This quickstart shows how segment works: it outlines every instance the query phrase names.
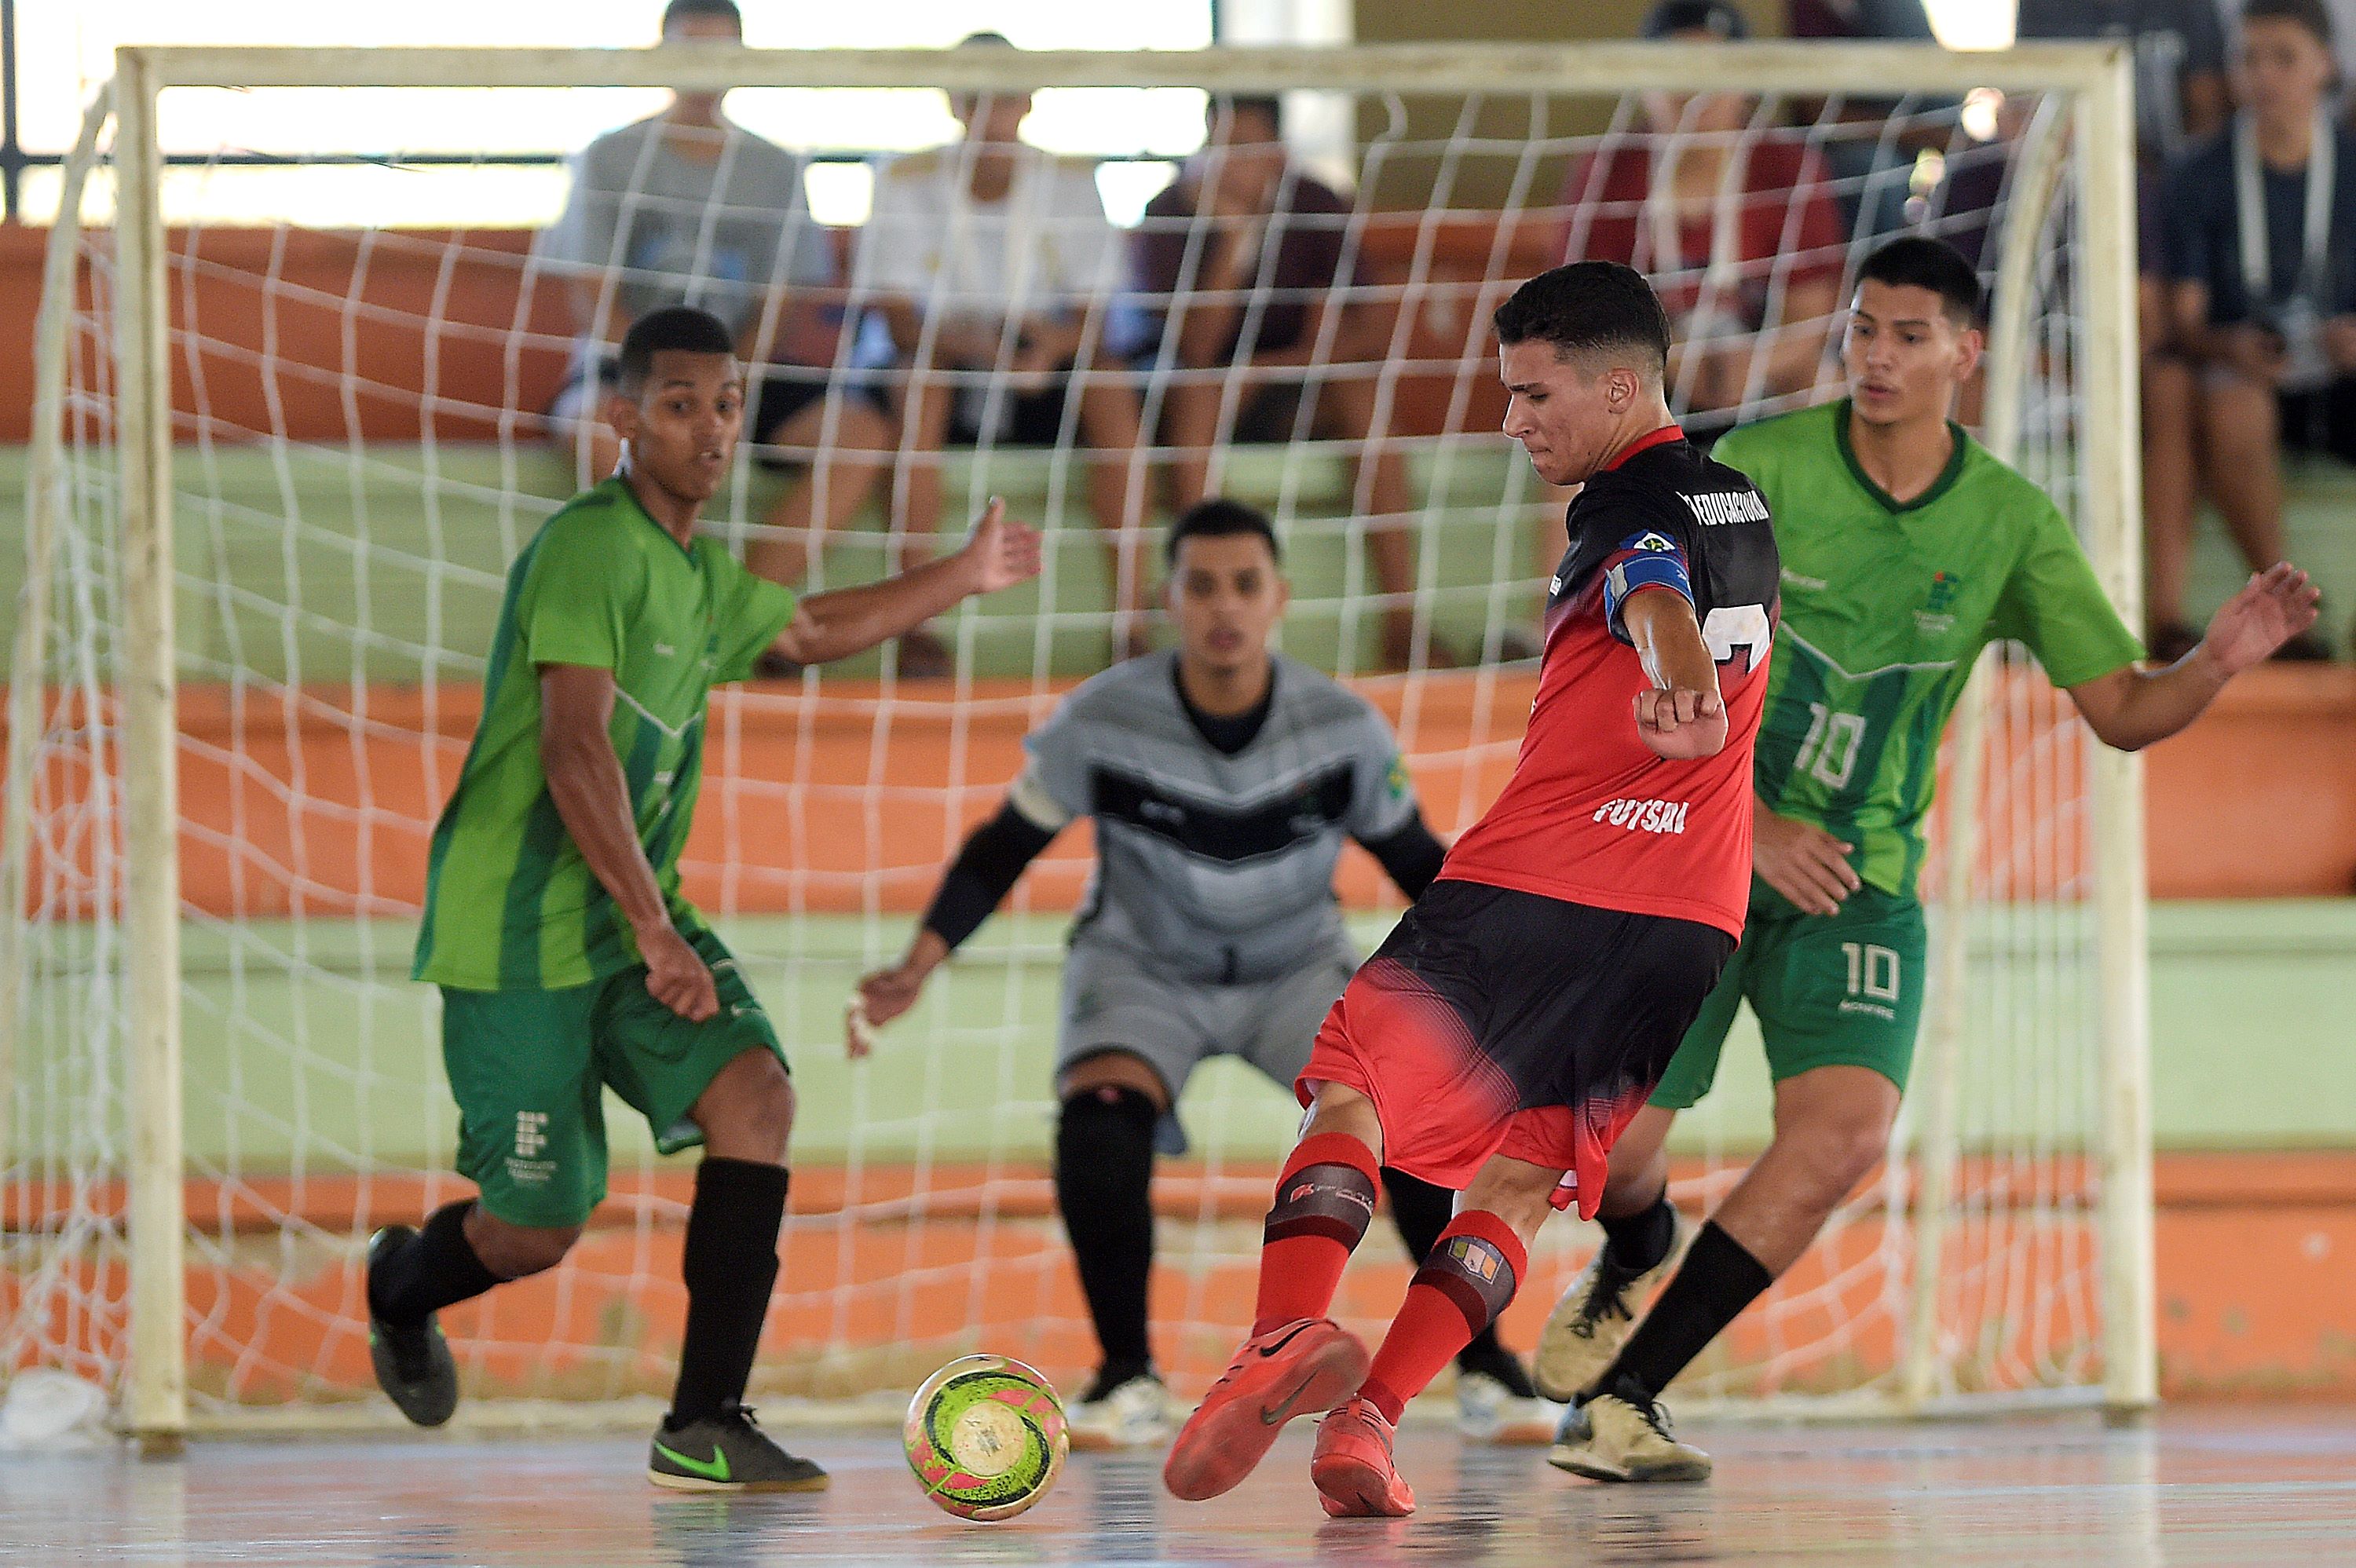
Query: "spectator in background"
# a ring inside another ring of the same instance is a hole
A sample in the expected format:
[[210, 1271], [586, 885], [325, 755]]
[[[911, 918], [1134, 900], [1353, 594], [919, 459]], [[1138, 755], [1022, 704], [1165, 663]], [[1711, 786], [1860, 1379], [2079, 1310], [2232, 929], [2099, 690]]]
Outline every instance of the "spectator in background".
[[[1235, 439], [1287, 442], [1297, 432], [1355, 443], [1353, 516], [1365, 523], [1367, 553], [1385, 599], [1382, 646], [1386, 665], [1403, 669], [1417, 662], [1411, 546], [1404, 522], [1413, 507], [1404, 457], [1374, 440], [1376, 407], [1376, 372], [1389, 352], [1384, 325], [1338, 293], [1349, 284], [1344, 260], [1352, 203], [1289, 161], [1282, 141], [1280, 104], [1273, 96], [1210, 100], [1205, 148], [1147, 208], [1133, 241], [1134, 283], [1152, 324], [1141, 362], [1161, 371], [1162, 427], [1177, 511], [1189, 511], [1212, 491], [1216, 463]], [[1429, 645], [1422, 663], [1451, 664], [1443, 649]]]
[[2020, 41], [2046, 39], [2116, 39], [2133, 45], [2139, 157], [2155, 171], [2222, 127], [2229, 112], [2226, 47], [2216, 0], [2019, 0], [2015, 34]]
[[[1943, 149], [1949, 138], [1944, 125], [1890, 125], [1902, 109], [1920, 112], [1937, 101], [1843, 97], [1836, 110], [1826, 99], [1803, 100], [1797, 106], [1797, 123], [1804, 127], [1833, 121], [1817, 145], [1833, 176], [1844, 233], [1875, 235], [1902, 228], [1917, 152], [1925, 146]], [[1785, 33], [1790, 38], [1932, 43], [1937, 41], [1922, 0], [1784, 0]]]
[[[1087, 489], [1096, 520], [1114, 545], [1115, 656], [1143, 652], [1151, 566], [1140, 533], [1145, 490], [1139, 397], [1107, 329], [1123, 261], [1120, 236], [1105, 217], [1091, 164], [1056, 159], [1019, 140], [1031, 96], [1019, 91], [951, 99], [965, 136], [952, 146], [890, 160], [877, 174], [872, 215], [859, 240], [854, 278], [888, 328], [895, 362], [906, 370], [900, 403], [905, 462], [898, 480], [906, 549], [926, 551], [942, 511], [939, 453], [954, 432], [970, 439], [1064, 444], [1071, 428], [1091, 453]], [[1012, 48], [1000, 34], [971, 35], [958, 48]]]
[[[2134, 48], [2138, 175], [2139, 326], [2142, 353], [2144, 473], [2147, 534], [2154, 539], [2189, 539], [2198, 481], [2190, 383], [2160, 274], [2160, 180], [2169, 164], [2219, 131], [2230, 112], [2225, 40], [2217, 0], [2019, 0], [2016, 28], [2019, 39], [2117, 39]], [[2161, 652], [2164, 623], [2175, 621], [2180, 603], [2161, 615], [2158, 594], [2147, 599], [2148, 635], [2155, 652]]]
[[[1691, 436], [1704, 443], [1754, 412], [1756, 399], [1804, 392], [1816, 383], [1845, 261], [1844, 238], [1825, 165], [1796, 133], [1754, 125], [1755, 102], [1745, 95], [1718, 92], [1686, 95], [1647, 92], [1644, 112], [1651, 136], [1633, 143], [1612, 141], [1574, 165], [1561, 202], [1568, 213], [1560, 252], [1565, 261], [1610, 260], [1633, 266], [1651, 278], [1669, 315], [1675, 339], [1669, 372], [1671, 400]], [[1660, 0], [1643, 22], [1643, 37], [1701, 47], [1748, 37], [1748, 25], [1729, 0]]]
[[[2356, 462], [2356, 135], [2331, 121], [2327, 101], [2334, 73], [2329, 16], [2319, 0], [2248, 0], [2241, 28], [2237, 87], [2244, 106], [2226, 130], [2170, 169], [2161, 202], [2160, 252], [2169, 325], [2179, 355], [2149, 377], [2155, 423], [2193, 429], [2207, 487], [2245, 562], [2259, 571], [2284, 558], [2281, 448], [2286, 444]], [[2183, 621], [2192, 501], [2190, 494], [2150, 496], [2146, 516], [2151, 650], [2156, 658], [2175, 658], [2196, 640]], [[2329, 651], [2311, 633], [2287, 644], [2276, 657], [2322, 659]]]
[[[616, 377], [616, 345], [634, 321], [659, 307], [689, 304], [715, 315], [733, 334], [754, 382], [746, 432], [769, 448], [764, 465], [787, 466], [785, 448], [825, 454], [768, 511], [769, 534], [747, 548], [749, 568], [788, 584], [800, 577], [805, 540], [847, 520], [875, 490], [886, 472], [893, 428], [873, 395], [851, 389], [830, 399], [840, 330], [840, 283], [830, 237], [807, 212], [801, 159], [723, 118], [719, 94], [679, 92], [660, 113], [596, 138], [575, 158], [567, 208], [546, 239], [543, 255], [562, 267], [578, 337], [568, 379], [548, 412], [551, 436], [585, 462], [584, 483], [613, 472], [619, 444], [595, 411]], [[734, 0], [671, 0], [661, 18], [664, 42], [741, 42], [741, 19]]]

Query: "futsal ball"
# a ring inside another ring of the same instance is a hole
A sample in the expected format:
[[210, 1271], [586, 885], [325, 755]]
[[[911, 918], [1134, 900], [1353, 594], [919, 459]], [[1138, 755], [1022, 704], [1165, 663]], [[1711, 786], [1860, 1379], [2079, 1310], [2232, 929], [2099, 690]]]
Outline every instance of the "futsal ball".
[[986, 1521], [1008, 1519], [1027, 1509], [1050, 1489], [1069, 1450], [1065, 1412], [1051, 1385], [1040, 1372], [1017, 1360], [991, 1355], [969, 1355], [951, 1361], [928, 1377], [914, 1394], [904, 1425], [904, 1446], [909, 1465], [928, 1499], [959, 1518]]

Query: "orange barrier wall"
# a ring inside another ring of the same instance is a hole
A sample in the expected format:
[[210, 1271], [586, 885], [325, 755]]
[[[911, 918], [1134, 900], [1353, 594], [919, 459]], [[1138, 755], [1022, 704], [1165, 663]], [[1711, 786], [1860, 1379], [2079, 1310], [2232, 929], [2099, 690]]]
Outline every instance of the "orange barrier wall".
[[[174, 354], [175, 407], [187, 414], [198, 407], [194, 375], [203, 375], [203, 405], [223, 432], [274, 432], [301, 441], [413, 440], [486, 440], [498, 435], [501, 410], [535, 413], [549, 404], [565, 371], [571, 324], [560, 283], [526, 268], [533, 230], [345, 232], [211, 228], [170, 232], [169, 308], [177, 327], [195, 322], [201, 355]], [[1494, 429], [1504, 410], [1486, 336], [1494, 220], [1454, 218], [1425, 236], [1420, 213], [1375, 214], [1365, 229], [1361, 274], [1365, 284], [1395, 290], [1371, 309], [1410, 317], [1407, 357], [1426, 367], [1399, 379], [1392, 414], [1394, 434], [1431, 434], [1447, 428]], [[28, 342], [39, 292], [44, 230], [0, 225], [0, 342]], [[17, 376], [0, 379], [0, 442], [23, 443], [29, 429], [30, 384]], [[1505, 274], [1517, 279], [1543, 267], [1536, 228], [1508, 252]]]
[[[993, 809], [1021, 764], [1021, 737], [1051, 709], [1058, 689], [1007, 679], [978, 683], [964, 702], [941, 686], [903, 686], [888, 702], [872, 683], [832, 682], [814, 699], [795, 684], [734, 688], [714, 699], [705, 790], [684, 861], [689, 895], [707, 906], [751, 912], [920, 908], [963, 830]], [[182, 693], [185, 893], [193, 905], [217, 914], [401, 914], [421, 900], [430, 823], [455, 780], [480, 700], [475, 688], [456, 685], [432, 694], [408, 688], [273, 694], [192, 686]], [[2356, 670], [2270, 667], [2244, 677], [2193, 730], [2150, 752], [2147, 828], [2151, 892], [2159, 899], [2339, 896], [2356, 881]], [[1430, 818], [1444, 830], [1470, 820], [1509, 773], [1535, 685], [1529, 674], [1450, 674], [1362, 683], [1409, 738], [1408, 763]], [[1071, 908], [1083, 883], [1091, 844], [1084, 828], [1060, 841], [1033, 876], [1033, 908]], [[1343, 896], [1360, 908], [1379, 897], [1380, 873], [1355, 850], [1343, 869]], [[50, 801], [79, 797], [88, 782], [59, 764], [49, 781]], [[2019, 673], [2006, 691], [2025, 698], [2037, 677]]]
[[[1084, 1373], [1093, 1354], [1044, 1169], [933, 1168], [920, 1200], [907, 1168], [798, 1170], [779, 1296], [764, 1349], [761, 1388], [824, 1394], [920, 1379], [946, 1339], [1018, 1351], [1062, 1379]], [[2156, 1172], [2159, 1349], [2165, 1396], [2356, 1397], [2356, 1344], [2346, 1313], [2356, 1294], [2356, 1153], [2160, 1156]], [[328, 1389], [365, 1390], [369, 1378], [357, 1273], [343, 1250], [316, 1252], [311, 1274], [289, 1278], [275, 1217], [296, 1212], [331, 1234], [361, 1234], [388, 1217], [408, 1220], [459, 1190], [447, 1178], [247, 1183], [233, 1194], [192, 1185], [188, 1211], [229, 1244], [204, 1250], [226, 1264], [190, 1269], [192, 1380], [199, 1389], [265, 1403], [301, 1396], [301, 1374], [318, 1374]], [[620, 1182], [563, 1272], [512, 1285], [446, 1319], [477, 1386], [543, 1393], [658, 1392], [667, 1386], [684, 1307], [676, 1275], [691, 1171]], [[1778, 1290], [1813, 1298], [1801, 1335], [1846, 1321], [1858, 1328], [1847, 1351], [1867, 1364], [1887, 1364], [1892, 1341], [1871, 1259], [1882, 1233], [1869, 1215], [1804, 1258]], [[1214, 1375], [1229, 1349], [1227, 1327], [1248, 1318], [1252, 1283], [1246, 1251], [1192, 1285], [1173, 1270], [1160, 1276], [1157, 1321], [1211, 1325], [1193, 1335], [1163, 1330], [1163, 1364], [1191, 1391]], [[1156, 1183], [1156, 1207], [1168, 1224], [1254, 1223], [1263, 1211], [1273, 1168], [1232, 1168], [1214, 1182], [1185, 1165], [1167, 1161]], [[1385, 1235], [1363, 1247], [1338, 1305], [1342, 1317], [1379, 1321], [1394, 1308], [1408, 1271]], [[2063, 1212], [2009, 1218], [1998, 1208], [1976, 1243], [1987, 1249], [2016, 1231], [2020, 1250], [2086, 1255], [2086, 1229]], [[1547, 1253], [1506, 1317], [1508, 1340], [1526, 1348], [1554, 1296], [1585, 1257]], [[29, 1184], [0, 1194], [0, 1219], [14, 1227], [38, 1225], [46, 1195]], [[102, 1312], [80, 1320], [87, 1348], [117, 1354], [121, 1322]], [[1756, 1313], [1731, 1332], [1746, 1358], [1767, 1349]], [[24, 1280], [0, 1275], [0, 1314], [17, 1311]], [[116, 1263], [109, 1277], [77, 1282], [106, 1300], [122, 1299]], [[601, 1348], [596, 1368], [578, 1350], [550, 1358], [549, 1345]], [[232, 1238], [248, 1225], [273, 1238], [243, 1249]], [[912, 1271], [926, 1272], [921, 1289], [898, 1288]], [[617, 1374], [610, 1359], [619, 1349], [632, 1364]]]

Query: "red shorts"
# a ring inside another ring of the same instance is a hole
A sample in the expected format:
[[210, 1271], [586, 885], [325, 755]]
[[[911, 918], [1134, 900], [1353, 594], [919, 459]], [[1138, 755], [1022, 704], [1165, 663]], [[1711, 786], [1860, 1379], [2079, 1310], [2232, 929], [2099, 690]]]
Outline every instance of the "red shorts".
[[1384, 1129], [1383, 1162], [1441, 1187], [1462, 1191], [1488, 1160], [1500, 1155], [1565, 1173], [1552, 1201], [1592, 1219], [1602, 1195], [1610, 1148], [1651, 1093], [1735, 944], [1731, 935], [1697, 923], [1590, 908], [1483, 884], [1444, 880], [1428, 891], [1331, 1008], [1295, 1089], [1304, 1105], [1325, 1081], [1356, 1090], [1373, 1101]]

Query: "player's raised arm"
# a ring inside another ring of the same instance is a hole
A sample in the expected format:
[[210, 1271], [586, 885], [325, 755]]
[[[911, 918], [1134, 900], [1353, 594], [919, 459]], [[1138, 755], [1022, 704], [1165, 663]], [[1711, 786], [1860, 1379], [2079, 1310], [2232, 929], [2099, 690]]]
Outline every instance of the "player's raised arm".
[[1026, 775], [1016, 784], [999, 813], [972, 832], [947, 870], [906, 952], [896, 965], [870, 973], [860, 981], [846, 1020], [846, 1049], [852, 1060], [866, 1056], [872, 1049], [870, 1031], [905, 1013], [916, 1003], [927, 978], [997, 908], [1031, 862], [1048, 847], [1068, 819]]
[[1691, 604], [1683, 594], [1665, 586], [1633, 590], [1620, 606], [1621, 620], [1655, 688], [1635, 697], [1634, 713], [1641, 738], [1648, 748], [1665, 759], [1690, 759], [1715, 755], [1725, 746], [1728, 735], [1726, 709], [1718, 686], [1716, 665], [1704, 641]]
[[2269, 657], [2291, 638], [2309, 629], [2319, 618], [2320, 595], [2305, 572], [2279, 562], [2263, 574], [2253, 574], [2247, 584], [2216, 613], [2202, 641], [2176, 663], [2155, 670], [2128, 666], [2068, 688], [2071, 698], [2099, 739], [2116, 749], [2134, 752], [2174, 734], [2191, 723], [2232, 678]]
[[659, 881], [640, 841], [623, 767], [609, 736], [616, 688], [610, 668], [551, 663], [541, 667], [541, 760], [551, 800], [587, 865], [630, 925], [648, 972], [646, 987], [656, 999], [690, 1021], [701, 1022], [719, 1010], [714, 981], [703, 961], [673, 926]]
[[1003, 501], [993, 498], [961, 549], [954, 553], [874, 583], [815, 594], [799, 601], [794, 618], [772, 645], [776, 654], [798, 665], [819, 664], [839, 659], [901, 635], [968, 598], [997, 592], [1036, 576], [1041, 562], [1039, 536], [1032, 527], [1006, 517]]

